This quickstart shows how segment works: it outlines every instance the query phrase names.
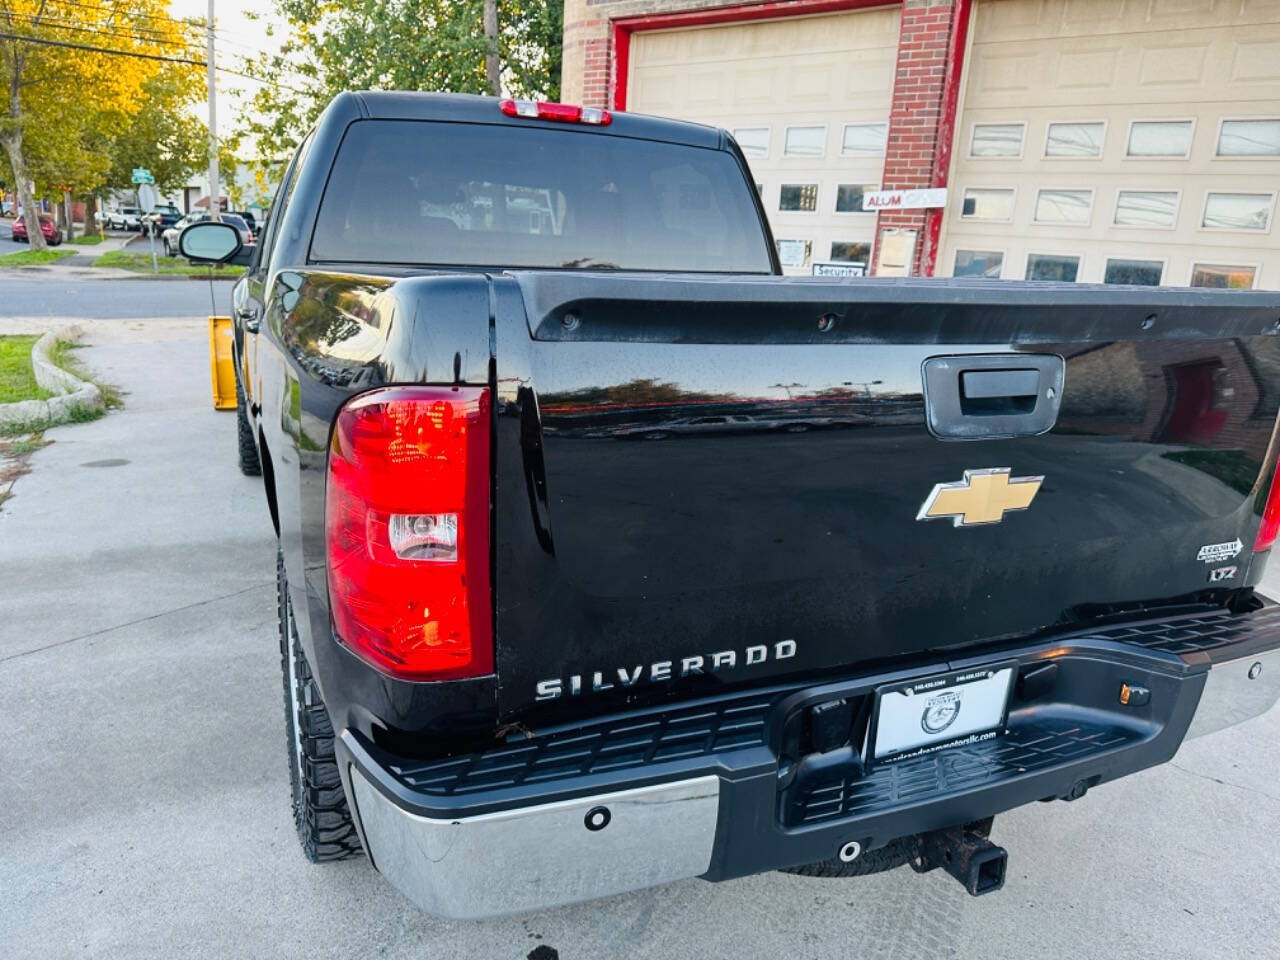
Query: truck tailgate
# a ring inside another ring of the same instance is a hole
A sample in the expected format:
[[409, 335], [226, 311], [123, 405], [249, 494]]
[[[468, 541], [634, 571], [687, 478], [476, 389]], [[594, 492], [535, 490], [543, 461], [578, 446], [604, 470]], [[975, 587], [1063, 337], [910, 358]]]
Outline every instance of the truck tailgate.
[[[1227, 596], [1261, 575], [1251, 549], [1274, 458], [1272, 439], [1280, 393], [1280, 296], [1260, 293], [922, 281], [810, 281], [528, 273], [495, 280], [495, 336], [498, 383], [495, 582], [499, 709], [507, 720], [552, 718], [792, 677], [843, 675], [872, 665], [1041, 632], [1103, 615]], [[1042, 433], [1029, 419], [1050, 412]], [[924, 386], [926, 362], [940, 379]]]

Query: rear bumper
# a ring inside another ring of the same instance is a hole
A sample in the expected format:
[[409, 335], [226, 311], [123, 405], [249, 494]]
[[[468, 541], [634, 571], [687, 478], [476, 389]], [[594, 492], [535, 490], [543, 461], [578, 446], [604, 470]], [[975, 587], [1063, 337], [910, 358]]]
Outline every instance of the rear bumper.
[[[531, 911], [696, 876], [716, 880], [831, 858], [849, 840], [869, 850], [901, 837], [975, 821], [1038, 799], [1071, 798], [1092, 787], [1170, 759], [1186, 737], [1210, 733], [1263, 713], [1280, 698], [1280, 607], [1268, 607], [1248, 615], [1216, 613], [1115, 627], [988, 654], [816, 685], [779, 688], [620, 716], [509, 742], [483, 754], [423, 762], [388, 756], [348, 729], [336, 744], [345, 783], [366, 848], [376, 868], [426, 911], [451, 918], [475, 918]], [[1007, 732], [1001, 737], [865, 770], [853, 745], [817, 753], [805, 745], [807, 710], [836, 699], [862, 704], [884, 683], [1016, 659], [1021, 679], [1011, 701]], [[1117, 694], [1122, 683], [1149, 689], [1149, 703], [1123, 706]]]

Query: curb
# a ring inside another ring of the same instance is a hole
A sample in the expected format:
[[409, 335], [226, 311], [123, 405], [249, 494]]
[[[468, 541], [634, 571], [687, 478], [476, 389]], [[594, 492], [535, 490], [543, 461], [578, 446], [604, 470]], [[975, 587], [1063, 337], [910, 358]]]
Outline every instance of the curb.
[[83, 334], [78, 326], [68, 326], [42, 335], [32, 348], [32, 365], [37, 385], [55, 395], [46, 400], [28, 400], [0, 405], [0, 425], [15, 425], [36, 422], [52, 425], [68, 420], [76, 409], [103, 409], [104, 402], [100, 391], [96, 385], [83, 380], [55, 365], [50, 354], [58, 340], [73, 342]]

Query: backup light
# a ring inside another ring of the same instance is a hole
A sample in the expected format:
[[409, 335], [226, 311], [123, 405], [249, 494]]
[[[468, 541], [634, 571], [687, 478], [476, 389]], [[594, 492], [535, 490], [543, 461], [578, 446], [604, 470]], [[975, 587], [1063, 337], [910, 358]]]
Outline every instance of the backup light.
[[501, 111], [508, 116], [532, 119], [540, 119], [605, 126], [611, 124], [612, 116], [608, 110], [561, 103], [526, 100], [504, 99], [499, 104]]
[[493, 672], [493, 650], [489, 563], [489, 446], [490, 400], [488, 388], [412, 386], [377, 389], [349, 401], [338, 414], [329, 451], [326, 496], [326, 553], [331, 615], [336, 635], [345, 646], [383, 673], [407, 680], [435, 680], [477, 676]]

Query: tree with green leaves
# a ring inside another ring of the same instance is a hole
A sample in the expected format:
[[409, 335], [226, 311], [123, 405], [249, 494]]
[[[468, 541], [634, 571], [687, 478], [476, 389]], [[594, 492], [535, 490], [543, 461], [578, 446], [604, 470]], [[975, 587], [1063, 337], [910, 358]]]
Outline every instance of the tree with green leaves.
[[237, 132], [256, 145], [259, 157], [272, 164], [292, 151], [329, 101], [343, 90], [380, 89], [493, 93], [492, 10], [486, 19], [484, 6], [496, 3], [496, 70], [501, 91], [517, 96], [555, 100], [559, 96], [563, 15], [563, 0], [347, 0], [339, 5], [325, 0], [275, 0], [275, 11], [285, 23], [285, 36], [277, 52], [259, 61], [245, 60], [243, 70], [264, 82], [251, 99]]
[[[0, 141], [24, 215], [29, 241], [34, 251], [45, 247], [35, 207], [36, 196], [53, 193], [66, 199], [73, 190], [84, 193], [100, 187], [110, 165], [101, 145], [126, 132], [133, 117], [139, 112], [145, 83], [161, 71], [162, 60], [188, 51], [187, 24], [169, 17], [166, 0], [131, 0], [126, 4], [91, 4], [78, 0], [0, 0]], [[168, 71], [193, 71], [198, 62], [190, 57], [178, 57], [192, 62], [163, 64]]]

